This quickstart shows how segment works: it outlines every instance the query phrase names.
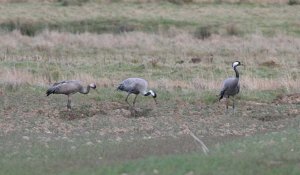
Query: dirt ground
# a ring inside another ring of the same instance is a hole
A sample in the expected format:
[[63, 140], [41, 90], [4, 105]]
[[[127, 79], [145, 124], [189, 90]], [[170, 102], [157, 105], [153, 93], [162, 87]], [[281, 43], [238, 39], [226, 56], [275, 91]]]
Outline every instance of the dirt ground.
[[[56, 97], [36, 99], [31, 96], [24, 95], [23, 99], [10, 99], [10, 97], [5, 97], [0, 124], [0, 136], [20, 135], [26, 138], [31, 136], [40, 141], [66, 138], [71, 140], [83, 136], [88, 142], [97, 143], [97, 142], [110, 141], [116, 142], [140, 139], [151, 139], [156, 138], [171, 137], [175, 138], [187, 135], [189, 129], [200, 138], [207, 140], [211, 138], [248, 136], [258, 133], [281, 130], [287, 127], [300, 127], [300, 93], [281, 96], [269, 104], [250, 101], [238, 101], [237, 109], [234, 114], [231, 107], [226, 114], [224, 101], [219, 102], [209, 105], [201, 103], [191, 104], [176, 98], [174, 102], [154, 104], [152, 100], [144, 104], [138, 102], [134, 110], [130, 109], [126, 103], [122, 101], [118, 102], [96, 101], [95, 99], [87, 98], [74, 104], [74, 106], [70, 112], [64, 107], [58, 107], [54, 100], [62, 100], [61, 103], [65, 102], [65, 98]], [[35, 106], [27, 106], [35, 102]], [[86, 102], [92, 100], [92, 104]]]

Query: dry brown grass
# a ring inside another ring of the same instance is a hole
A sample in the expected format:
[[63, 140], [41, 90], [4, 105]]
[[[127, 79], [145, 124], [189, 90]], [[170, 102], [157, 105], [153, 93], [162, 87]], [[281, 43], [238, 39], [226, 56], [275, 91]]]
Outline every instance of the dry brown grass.
[[[221, 86], [222, 79], [210, 80], [197, 78], [186, 81], [180, 80], [159, 79], [161, 80], [151, 80], [150, 84], [152, 88], [158, 88], [171, 90], [182, 89], [195, 91], [196, 90], [202, 91], [203, 90], [220, 90]], [[269, 90], [284, 89], [288, 90], [300, 88], [299, 80], [295, 80], [287, 78], [270, 79], [262, 78], [258, 78], [245, 76], [241, 78], [241, 85], [244, 90]], [[1, 78], [1, 82], [5, 84], [18, 85], [26, 84], [42, 86], [46, 87], [55, 81], [49, 82], [47, 77], [43, 76], [38, 76], [34, 75], [29, 72], [20, 70], [7, 70], [0, 72]], [[75, 75], [69, 79], [75, 79], [82, 80], [86, 83], [90, 83], [93, 82], [97, 84], [97, 87], [102, 87], [106, 88], [109, 87], [114, 88], [119, 83], [118, 79], [111, 80], [111, 79], [103, 77], [99, 78], [93, 77], [93, 75], [79, 73]], [[70, 78], [68, 77], [61, 77], [62, 80]]]
[[[220, 2], [229, 3], [272, 3], [270, 4], [277, 3], [286, 3], [289, 1], [287, 0], [220, 0]], [[12, 3], [29, 2], [57, 2], [57, 0], [0, 0], [0, 3]], [[156, 2], [160, 2], [160, 0], [119, 0], [122, 2], [134, 2], [143, 3]], [[186, 0], [187, 2], [200, 3], [214, 3], [217, 1], [215, 0]], [[90, 0], [96, 2], [108, 3], [113, 2], [112, 0]], [[184, 0], [182, 1], [185, 2]], [[171, 0], [170, 2], [172, 2]]]
[[[64, 50], [71, 50], [76, 49], [80, 52], [86, 49], [92, 49], [104, 50], [115, 49], [115, 53], [120, 50], [135, 51], [140, 51], [146, 54], [153, 53], [177, 54], [189, 56], [195, 54], [214, 53], [214, 61], [222, 61], [221, 57], [232, 57], [241, 59], [251, 65], [255, 65], [259, 61], [274, 59], [280, 63], [284, 63], [288, 64], [297, 59], [288, 60], [282, 57], [281, 52], [285, 52], [289, 55], [295, 56], [297, 55], [300, 42], [300, 38], [283, 35], [280, 35], [272, 37], [265, 37], [259, 34], [250, 35], [245, 38], [241, 37], [222, 37], [219, 35], [212, 36], [211, 39], [205, 41], [196, 39], [192, 35], [183, 32], [173, 37], [169, 37], [157, 34], [148, 34], [140, 32], [133, 32], [122, 35], [104, 34], [100, 35], [87, 33], [81, 34], [76, 34], [52, 32], [45, 32], [35, 37], [29, 37], [21, 35], [17, 30], [16, 32], [5, 34], [1, 34], [0, 37], [1, 40], [0, 47], [4, 54], [6, 52], [24, 50], [37, 52], [42, 50], [46, 53], [49, 53], [59, 47]], [[248, 55], [252, 58], [247, 59]]]
[[0, 0], [0, 3], [18, 3], [33, 2], [54, 2], [58, 0]]
[[[227, 3], [264, 3], [275, 4], [279, 3], [281, 4], [286, 3], [289, 1], [287, 0], [218, 0], [220, 1], [216, 0], [191, 0], [191, 2], [196, 3], [214, 3], [218, 2]], [[142, 3], [151, 2], [159, 2], [159, 0], [122, 0], [125, 2], [138, 2]], [[112, 0], [108, 0], [105, 2], [109, 2]]]
[[[218, 0], [220, 1], [212, 0], [182, 0], [182, 2], [191, 3], [189, 2], [198, 3], [214, 3], [218, 2], [229, 3], [271, 3], [269, 4], [278, 3], [286, 3], [289, 1], [287, 0]], [[159, 2], [162, 0], [121, 0], [119, 1], [126, 2], [133, 2], [144, 3], [155, 2]], [[99, 1], [104, 2], [111, 2], [111, 0], [98, 0], [99, 3]], [[172, 2], [174, 1], [167, 0], [166, 1]]]
[[[288, 89], [296, 89], [300, 87], [299, 74], [297, 62], [298, 49], [300, 46], [300, 39], [283, 35], [268, 38], [258, 34], [249, 35], [245, 38], [237, 37], [222, 37], [216, 34], [207, 40], [200, 40], [196, 39], [190, 34], [182, 32], [171, 38], [165, 35], [153, 34], [148, 34], [140, 32], [134, 32], [121, 35], [105, 34], [99, 35], [87, 33], [81, 34], [76, 34], [52, 32], [47, 31], [35, 37], [29, 37], [21, 35], [16, 31], [14, 32], [0, 35], [2, 53], [1, 60], [6, 62], [17, 61], [36, 61], [41, 66], [46, 66], [49, 62], [53, 62], [57, 64], [70, 64], [79, 65], [88, 63], [96, 65], [101, 70], [105, 64], [109, 64], [132, 60], [133, 64], [145, 64], [144, 68], [150, 71], [159, 72], [161, 66], [165, 67], [170, 70], [179, 68], [183, 72], [183, 76], [189, 76], [190, 78], [184, 79], [180, 78], [176, 80], [167, 78], [152, 79], [150, 75], [145, 74], [151, 81], [152, 87], [158, 87], [168, 89], [189, 89], [193, 90], [202, 89], [219, 89], [223, 79], [234, 74], [230, 66], [232, 61], [239, 60], [246, 64], [246, 68], [240, 68], [242, 85], [245, 89], [254, 90], [262, 90], [283, 88]], [[1, 78], [3, 82], [10, 82], [25, 83], [41, 85], [47, 85], [51, 83], [45, 74], [34, 74], [26, 70], [29, 68], [10, 68], [5, 66], [1, 73]], [[62, 69], [60, 79], [83, 79], [89, 82], [96, 82], [101, 87], [108, 87], [112, 86], [125, 77], [111, 72], [110, 78], [101, 76], [96, 78], [93, 72], [77, 72], [71, 76], [66, 74]], [[189, 56], [198, 55], [208, 55], [214, 53], [214, 59], [212, 63], [202, 63], [196, 64], [188, 63]], [[275, 71], [280, 73], [275, 76], [263, 78], [252, 73], [261, 67], [261, 63], [269, 61], [276, 62], [276, 66], [264, 66], [267, 68], [260, 70], [270, 74]], [[90, 57], [75, 56], [77, 54], [82, 55], [89, 52], [92, 49], [100, 51]], [[55, 57], [58, 47], [62, 53], [71, 53], [62, 59]], [[194, 70], [198, 67], [204, 70], [211, 70], [218, 69], [224, 73], [216, 74], [210, 71]], [[177, 58], [180, 58], [186, 62], [176, 66]], [[131, 54], [123, 56], [122, 52]], [[155, 65], [153, 68], [153, 61], [155, 57]], [[97, 65], [98, 64], [104, 62], [104, 65]], [[22, 56], [18, 56], [20, 52]]]

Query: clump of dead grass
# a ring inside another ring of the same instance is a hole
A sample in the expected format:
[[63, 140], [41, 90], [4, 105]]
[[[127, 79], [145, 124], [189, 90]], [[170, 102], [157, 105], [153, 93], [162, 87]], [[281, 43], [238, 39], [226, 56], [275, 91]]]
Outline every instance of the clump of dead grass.
[[121, 35], [107, 34], [98, 35], [89, 33], [77, 34], [54, 32], [46, 31], [39, 35], [31, 38], [26, 36], [21, 35], [17, 30], [12, 33], [4, 34], [0, 35], [1, 42], [0, 44], [1, 48], [4, 48], [3, 52], [16, 52], [21, 49], [27, 51], [29, 53], [33, 51], [36, 53], [41, 52], [50, 54], [57, 52], [59, 48], [61, 51], [76, 52], [90, 51], [91, 49], [104, 50], [111, 50], [113, 55], [115, 51], [136, 51], [137, 48], [147, 54], [160, 53], [162, 52], [166, 54], [179, 54], [179, 52], [186, 54], [195, 52], [196, 53], [213, 53], [215, 57], [213, 58], [228, 57], [254, 57], [246, 61], [249, 62], [253, 62], [257, 59], [275, 57], [280, 57], [280, 53], [288, 53], [291, 55], [296, 55], [300, 44], [300, 40], [297, 38], [281, 35], [271, 38], [267, 38], [259, 34], [255, 34], [246, 36], [246, 39], [242, 37], [223, 37], [219, 35], [214, 35], [208, 40], [200, 40], [196, 39], [191, 35], [187, 33], [179, 33], [173, 37], [165, 37], [164, 35], [154, 34], [149, 34], [141, 32], [133, 32]]
[[[248, 35], [244, 37], [223, 37], [219, 35], [212, 35], [208, 40], [198, 40], [191, 34], [184, 32], [173, 33], [172, 38], [164, 34], [150, 34], [139, 32], [126, 33], [121, 35], [107, 34], [98, 35], [89, 33], [75, 34], [46, 31], [36, 36], [32, 37], [23, 36], [17, 31], [10, 33], [4, 33], [0, 34], [0, 50], [4, 53], [1, 57], [1, 60], [10, 63], [13, 61], [35, 61], [40, 67], [34, 70], [27, 66], [16, 69], [2, 65], [6, 71], [2, 71], [2, 81], [9, 82], [17, 82], [33, 84], [43, 84], [47, 85], [59, 80], [70, 79], [81, 79], [98, 83], [104, 87], [109, 87], [119, 80], [118, 75], [111, 72], [110, 78], [103, 78], [103, 76], [96, 78], [95, 71], [85, 71], [74, 73], [74, 71], [61, 69], [65, 67], [77, 66], [75, 67], [87, 66], [91, 68], [95, 66], [100, 70], [106, 66], [131, 60], [135, 60], [132, 64], [133, 68], [138, 68], [138, 70], [130, 69], [126, 69], [128, 74], [138, 73], [147, 77], [156, 87], [168, 89], [211, 90], [217, 90], [221, 87], [222, 80], [234, 74], [230, 66], [232, 61], [239, 60], [251, 69], [241, 70], [241, 83], [243, 88], [251, 90], [284, 88], [289, 89], [295, 89], [300, 87], [296, 70], [298, 50], [300, 46], [300, 40], [289, 36], [281, 35], [269, 38], [259, 34]], [[193, 55], [197, 56], [202, 55], [206, 56], [210, 64], [205, 64], [201, 57], [200, 63], [196, 65], [190, 64], [181, 64], [180, 68], [183, 72], [181, 78], [176, 80], [170, 79], [167, 73], [165, 78], [156, 79], [151, 77], [151, 73], [158, 73], [161, 71], [171, 70], [175, 62], [179, 59], [185, 63], [185, 59]], [[255, 68], [262, 63], [268, 69], [276, 67], [284, 70], [278, 76], [271, 78], [262, 78], [251, 73]], [[82, 55], [94, 53], [90, 57], [76, 56], [72, 56], [79, 53]], [[212, 52], [214, 66], [211, 67], [212, 61], [209, 56]], [[57, 56], [57, 53], [69, 53], [62, 56]], [[24, 55], [18, 56], [18, 53], [26, 53], [29, 55]], [[41, 68], [44, 73], [36, 74]], [[137, 64], [144, 65], [141, 70]], [[47, 68], [49, 63], [52, 64], [52, 68]], [[53, 65], [58, 65], [57, 70]], [[93, 51], [99, 49], [99, 53]], [[109, 70], [103, 69], [104, 73]], [[209, 70], [204, 72], [201, 69]], [[199, 65], [199, 71], [196, 69]], [[144, 66], [148, 64], [152, 66]]]
[[259, 64], [260, 66], [273, 67], [279, 67], [280, 65], [273, 60], [268, 60], [270, 61], [265, 61]]

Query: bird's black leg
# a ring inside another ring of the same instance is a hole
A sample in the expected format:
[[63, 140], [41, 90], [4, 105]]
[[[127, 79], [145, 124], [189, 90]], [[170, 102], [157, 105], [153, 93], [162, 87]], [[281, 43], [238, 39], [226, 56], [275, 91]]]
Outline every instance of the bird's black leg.
[[156, 106], [158, 104], [157, 100], [155, 99], [157, 98], [153, 98], [155, 102]]
[[228, 111], [229, 101], [229, 97], [227, 97], [226, 100], [226, 114]]
[[128, 103], [128, 98], [131, 93], [128, 93], [128, 94], [125, 100], [128, 104], [130, 106], [131, 106], [129, 102]]
[[233, 113], [235, 113], [235, 95], [233, 98]]
[[133, 108], [135, 105], [136, 99], [138, 95], [136, 95], [133, 102]]
[[230, 102], [229, 96], [226, 100], [226, 108], [228, 111], [229, 106], [229, 102]]
[[67, 109], [71, 109], [71, 99], [69, 95], [68, 94], [68, 98]]

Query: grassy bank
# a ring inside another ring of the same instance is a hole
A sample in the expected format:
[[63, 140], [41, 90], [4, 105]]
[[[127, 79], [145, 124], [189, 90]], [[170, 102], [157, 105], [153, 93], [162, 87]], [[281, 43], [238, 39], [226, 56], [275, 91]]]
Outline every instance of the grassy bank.
[[[110, 174], [120, 174], [124, 173], [129, 174], [205, 174], [267, 174], [298, 174], [300, 171], [299, 166], [299, 160], [296, 155], [299, 154], [299, 144], [298, 139], [299, 135], [297, 130], [289, 130], [282, 133], [275, 133], [243, 139], [241, 139], [217, 146], [212, 149], [209, 156], [202, 155], [196, 152], [192, 154], [184, 155], [178, 155], [163, 157], [153, 157], [142, 160], [133, 161], [120, 165], [96, 169], [95, 174], [99, 173]], [[83, 170], [82, 172], [75, 172], [73, 173], [83, 174], [87, 171]]]
[[[292, 129], [283, 131], [237, 139], [233, 141], [228, 140], [224, 143], [216, 140], [210, 147], [210, 151], [207, 156], [201, 153], [195, 142], [187, 138], [174, 140], [170, 138], [161, 140], [150, 140], [115, 144], [93, 143], [88, 142], [79, 144], [79, 142], [75, 143], [64, 141], [51, 144], [35, 144], [24, 138], [20, 141], [29, 146], [18, 152], [1, 152], [1, 172], [5, 174], [64, 174], [108, 174], [112, 175], [117, 174], [198, 174], [257, 174], [299, 174], [299, 159], [298, 157], [300, 148], [298, 129]], [[188, 153], [182, 154], [175, 153], [173, 149], [181, 150], [185, 148]], [[156, 155], [143, 159], [140, 158], [145, 156], [150, 153]], [[168, 150], [170, 155], [158, 156], [161, 150], [165, 155]], [[168, 143], [177, 144], [177, 146], [164, 147]], [[179, 141], [187, 143], [180, 143], [181, 147], [177, 143]]]

